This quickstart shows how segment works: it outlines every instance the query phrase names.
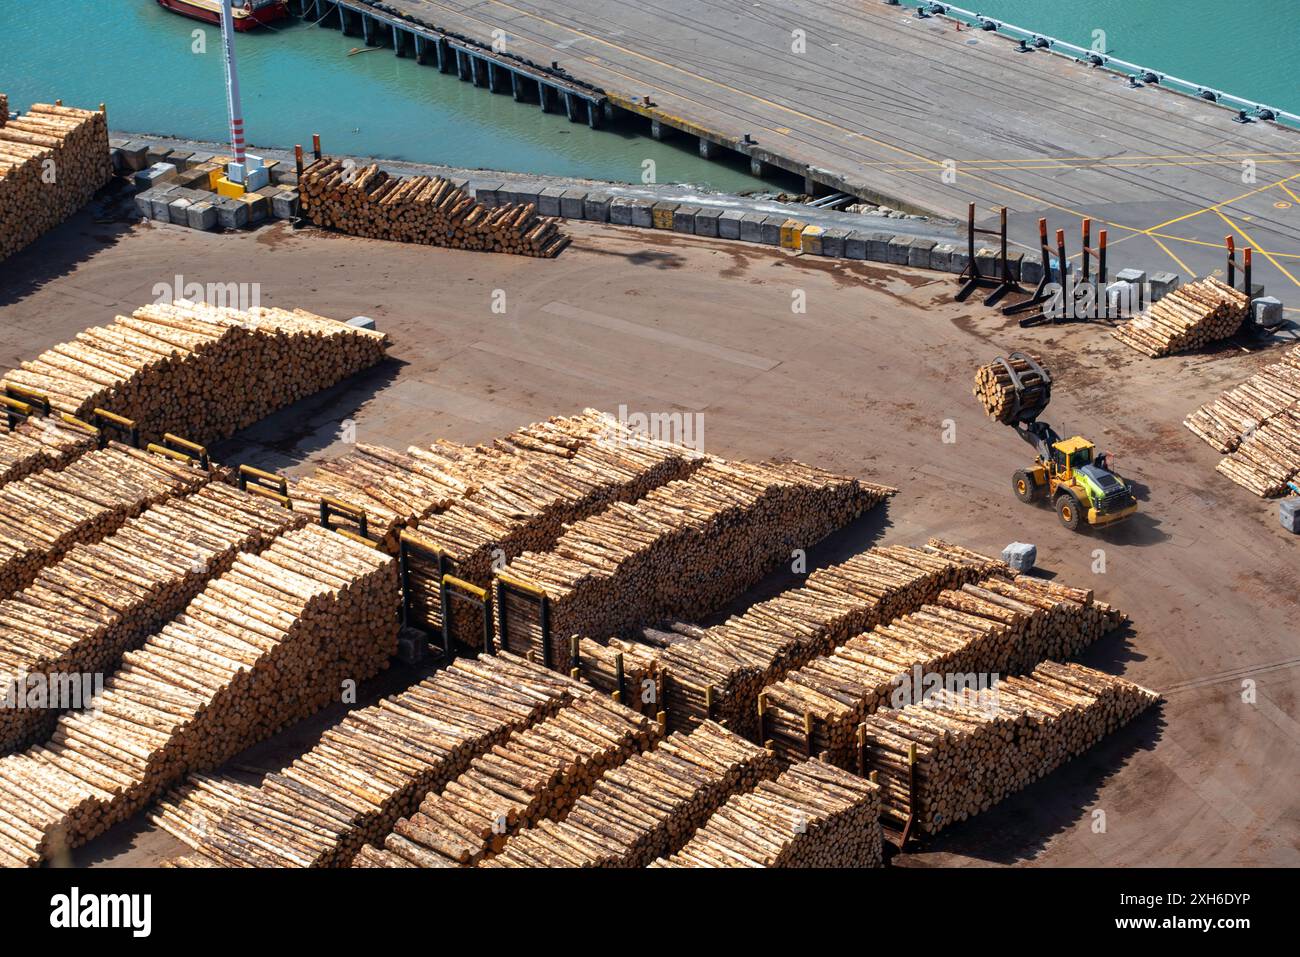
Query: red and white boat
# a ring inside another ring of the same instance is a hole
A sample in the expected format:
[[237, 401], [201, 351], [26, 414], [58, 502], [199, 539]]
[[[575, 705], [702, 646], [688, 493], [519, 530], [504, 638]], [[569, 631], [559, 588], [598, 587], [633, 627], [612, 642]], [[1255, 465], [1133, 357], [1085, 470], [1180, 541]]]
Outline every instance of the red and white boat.
[[[248, 31], [286, 18], [290, 15], [286, 0], [233, 0], [232, 9], [234, 26], [237, 31]], [[161, 7], [191, 18], [220, 26], [222, 0], [156, 0]]]

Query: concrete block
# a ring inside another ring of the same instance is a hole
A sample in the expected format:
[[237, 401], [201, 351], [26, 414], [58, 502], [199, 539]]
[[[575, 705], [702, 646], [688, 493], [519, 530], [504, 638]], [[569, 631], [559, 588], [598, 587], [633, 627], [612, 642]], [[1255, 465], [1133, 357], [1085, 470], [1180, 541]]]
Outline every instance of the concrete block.
[[173, 182], [184, 188], [206, 188], [209, 183], [209, 175], [206, 171], [192, 169], [177, 172]]
[[891, 237], [888, 244], [886, 262], [897, 265], [908, 265], [913, 237], [900, 235]]
[[609, 222], [612, 224], [628, 226], [632, 225], [632, 213], [633, 207], [631, 201], [625, 197], [615, 197], [609, 202]]
[[910, 244], [908, 252], [908, 264], [913, 267], [926, 269], [930, 268], [931, 252], [937, 244], [935, 241], [914, 236]]
[[222, 198], [217, 202], [216, 207], [219, 225], [224, 229], [236, 229], [248, 225], [249, 206], [242, 201], [228, 198]]
[[211, 202], [205, 201], [197, 201], [191, 203], [187, 211], [187, 224], [191, 229], [208, 230], [214, 229], [217, 224], [217, 210]]
[[1137, 314], [1141, 308], [1141, 286], [1123, 281], [1116, 281], [1108, 285], [1106, 289], [1106, 301], [1109, 308], [1109, 315], [1122, 318], [1128, 318]]
[[[110, 160], [115, 174], [122, 174], [127, 172], [126, 161], [124, 155], [120, 146], [114, 146], [110, 145]], [[112, 139], [109, 144], [112, 144]]]
[[238, 200], [248, 206], [248, 224], [253, 225], [266, 220], [270, 214], [270, 204], [266, 197], [255, 192], [246, 194]]
[[866, 234], [856, 231], [849, 231], [845, 238], [843, 256], [848, 259], [863, 260], [867, 259], [867, 241]]
[[140, 215], [146, 218], [152, 218], [153, 213], [152, 200], [156, 192], [153, 188], [139, 192], [135, 195], [134, 200], [136, 208]]
[[115, 150], [123, 148], [128, 144], [129, 140], [123, 137], [109, 137], [109, 145], [111, 150]]
[[511, 193], [512, 202], [517, 205], [537, 205], [541, 192], [545, 187], [540, 184], [519, 184], [514, 187]]
[[291, 219], [297, 217], [299, 212], [299, 195], [297, 191], [281, 189], [271, 201], [271, 215], [277, 219]]
[[582, 219], [584, 214], [584, 207], [587, 191], [578, 189], [567, 189], [560, 196], [560, 216], [571, 219]]
[[1252, 303], [1252, 317], [1255, 325], [1267, 329], [1272, 329], [1281, 325], [1284, 320], [1283, 305], [1276, 297], [1263, 297], [1255, 299]]
[[129, 171], [139, 171], [147, 168], [150, 164], [147, 160], [148, 144], [137, 141], [130, 141], [120, 148], [125, 169]]
[[766, 216], [763, 220], [760, 227], [760, 241], [766, 244], [779, 246], [781, 242], [781, 231], [787, 220], [784, 216], [777, 215], [775, 216]]
[[1152, 274], [1149, 278], [1150, 290], [1152, 302], [1157, 301], [1177, 289], [1181, 283], [1180, 275], [1170, 272], [1159, 272]]
[[[204, 151], [192, 151], [185, 160], [186, 169], [191, 169], [204, 163], [211, 162], [214, 158], [214, 154]], [[294, 168], [290, 167], [291, 173]]]
[[652, 208], [652, 228], [670, 230], [674, 229], [675, 212], [680, 204], [667, 201], [662, 201], [654, 204]]
[[989, 278], [995, 278], [1000, 276], [1000, 251], [987, 247], [978, 247], [976, 251], [976, 263], [982, 276]]
[[741, 224], [744, 214], [738, 210], [725, 210], [720, 216], [718, 222], [718, 237], [728, 239], [741, 239]]
[[694, 233], [700, 236], [715, 237], [719, 236], [719, 221], [723, 211], [717, 208], [702, 208], [696, 213]]
[[956, 245], [949, 243], [937, 243], [930, 251], [930, 269], [938, 271], [947, 272], [952, 271], [952, 255], [956, 250]]
[[1030, 572], [1036, 564], [1036, 546], [1028, 543], [1013, 542], [1002, 551], [1001, 558], [1014, 570], [1020, 572]]
[[609, 222], [610, 197], [607, 193], [593, 192], [586, 195], [584, 202], [584, 210], [583, 219], [599, 222]]
[[282, 167], [272, 171], [271, 176], [271, 180], [273, 184], [283, 187], [296, 188], [298, 185], [298, 177], [295, 167]]
[[740, 224], [740, 240], [748, 242], [758, 243], [762, 242], [762, 224], [766, 218], [763, 214], [755, 213], [749, 213], [742, 216]]
[[631, 225], [642, 228], [654, 228], [654, 203], [647, 199], [637, 198], [631, 201], [632, 209]]
[[804, 225], [799, 234], [799, 247], [803, 253], [810, 255], [824, 255], [822, 242], [825, 231], [823, 227], [815, 225]]
[[1116, 281], [1132, 283], [1140, 285], [1146, 281], [1147, 275], [1145, 271], [1132, 268], [1119, 270], [1115, 276]]
[[890, 242], [893, 238], [891, 234], [880, 232], [871, 232], [866, 235], [866, 260], [885, 263], [889, 261], [889, 250]]
[[159, 184], [175, 180], [178, 172], [174, 165], [159, 162], [135, 173], [134, 182], [138, 189], [146, 189]]
[[151, 199], [151, 218], [164, 222], [170, 222], [170, 202], [175, 198], [172, 194], [176, 191], [177, 187], [169, 185], [156, 188], [152, 191], [153, 195]]
[[949, 272], [960, 275], [966, 271], [969, 265], [969, 254], [966, 248], [959, 247], [954, 249], [950, 255], [949, 268]]
[[849, 234], [849, 230], [842, 228], [829, 228], [824, 231], [821, 239], [822, 255], [837, 258], [845, 258], [845, 242]]
[[152, 166], [161, 163], [169, 162], [169, 158], [172, 152], [172, 149], [156, 144], [149, 144], [146, 151], [146, 165]]
[[361, 329], [375, 331], [377, 327], [374, 319], [367, 316], [356, 316], [347, 321], [347, 325]]
[[1027, 257], [1021, 261], [1020, 270], [1021, 282], [1031, 285], [1036, 285], [1042, 279], [1043, 267], [1041, 258], [1033, 258]]
[[192, 151], [182, 150], [173, 150], [165, 161], [175, 166], [181, 171], [188, 169], [190, 159], [193, 155]]
[[182, 197], [173, 200], [168, 205], [169, 220], [171, 223], [188, 227], [188, 208], [192, 205], [192, 201], [186, 198]]
[[1292, 497], [1281, 500], [1279, 504], [1279, 518], [1281, 526], [1292, 533], [1300, 534], [1300, 497]]
[[1020, 281], [1022, 274], [1023, 262], [1025, 257], [1023, 252], [1013, 250], [1009, 250], [1007, 257], [1007, 269], [1009, 277], [1013, 280]]
[[493, 209], [501, 205], [498, 194], [507, 187], [501, 183], [494, 183], [481, 185], [473, 191], [474, 199], [485, 208]]
[[561, 215], [561, 200], [565, 191], [562, 187], [549, 187], [542, 190], [538, 196], [538, 212], [540, 216], [557, 217]]
[[677, 207], [674, 212], [672, 229], [676, 232], [694, 234], [695, 228], [695, 218], [699, 211], [698, 207], [683, 205]]

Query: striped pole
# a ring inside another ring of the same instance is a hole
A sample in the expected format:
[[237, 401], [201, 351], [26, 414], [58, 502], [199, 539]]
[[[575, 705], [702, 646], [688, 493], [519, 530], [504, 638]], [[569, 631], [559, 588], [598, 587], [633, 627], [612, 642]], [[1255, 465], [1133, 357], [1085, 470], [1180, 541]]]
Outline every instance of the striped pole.
[[245, 162], [245, 139], [234, 43], [235, 39], [232, 5], [232, 0], [222, 0], [222, 26], [228, 109], [232, 146], [234, 153], [234, 161], [242, 166]]

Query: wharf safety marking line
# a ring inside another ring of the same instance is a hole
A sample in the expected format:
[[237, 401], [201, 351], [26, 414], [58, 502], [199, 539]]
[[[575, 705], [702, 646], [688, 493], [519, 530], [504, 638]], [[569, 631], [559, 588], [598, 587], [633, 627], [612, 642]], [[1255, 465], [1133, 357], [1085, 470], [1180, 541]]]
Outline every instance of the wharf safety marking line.
[[1298, 287], [1300, 287], [1300, 281], [1275, 259], [1271, 253], [1256, 241], [1242, 228], [1220, 210], [1216, 209], [1216, 214], [1236, 232], [1259, 252], [1265, 256], [1277, 268]]

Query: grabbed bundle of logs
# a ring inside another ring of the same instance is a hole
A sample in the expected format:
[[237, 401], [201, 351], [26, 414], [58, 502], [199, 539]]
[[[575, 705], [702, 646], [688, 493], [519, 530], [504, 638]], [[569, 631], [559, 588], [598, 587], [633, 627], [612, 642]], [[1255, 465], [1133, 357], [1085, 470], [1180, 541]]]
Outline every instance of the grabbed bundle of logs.
[[853, 638], [826, 657], [816, 659], [761, 694], [762, 735], [779, 756], [792, 760], [815, 755], [847, 769], [853, 767], [856, 729], [862, 720], [882, 708], [896, 708], [929, 699], [935, 692], [992, 686], [1005, 674], [1027, 670], [1045, 658], [1071, 656], [1121, 623], [1124, 616], [1109, 606], [1094, 600], [1091, 592], [1033, 578], [992, 578], [943, 592], [919, 610]]
[[512, 732], [534, 725], [576, 698], [591, 696], [591, 690], [568, 678], [507, 654], [459, 660], [421, 683], [372, 706], [351, 712], [290, 766], [250, 784], [233, 776], [193, 775], [152, 813], [151, 821], [195, 850], [169, 863], [182, 867], [314, 867], [347, 866], [364, 843], [382, 840], [400, 816], [410, 814], [425, 795], [459, 775], [471, 761], [503, 743]]
[[533, 653], [552, 667], [567, 667], [570, 635], [610, 636], [641, 622], [670, 618], [698, 619], [736, 596], [789, 556], [791, 548], [808, 547], [892, 495], [895, 490], [836, 475], [796, 462], [754, 464], [709, 460], [688, 477], [656, 488], [634, 503], [615, 502], [601, 512], [568, 527], [549, 552], [525, 552], [500, 571], [499, 578], [527, 583], [548, 594], [552, 645], [544, 647], [537, 604], [509, 599], [495, 605], [499, 641], [516, 653]]
[[34, 104], [20, 119], [8, 120], [8, 101], [0, 94], [0, 261], [20, 250], [80, 209], [113, 176], [105, 113], [45, 104]]
[[974, 691], [942, 692], [929, 702], [880, 712], [867, 718], [862, 727], [861, 761], [863, 773], [878, 772], [884, 817], [904, 827], [909, 821], [931, 835], [994, 805], [1085, 750], [1160, 700], [1157, 694], [1128, 681], [1083, 666], [1044, 661], [1027, 676], [1003, 679], [989, 694]]
[[383, 849], [364, 848], [355, 865], [367, 867], [441, 867], [474, 866], [488, 855], [500, 851], [508, 836], [541, 820], [558, 820], [610, 770], [649, 748], [658, 735], [658, 726], [636, 712], [595, 693], [577, 701], [476, 759], [462, 775], [425, 799], [414, 816], [399, 821], [383, 843]]
[[773, 781], [761, 781], [753, 791], [731, 797], [678, 853], [649, 865], [658, 868], [725, 868], [746, 867], [789, 868], [856, 868], [883, 866], [879, 787], [874, 783], [813, 759], [791, 767]]
[[1195, 349], [1236, 334], [1249, 313], [1249, 298], [1247, 294], [1228, 285], [1213, 276], [1208, 276], [1181, 286], [1157, 301], [1136, 317], [1115, 327], [1112, 335], [1129, 346], [1151, 357], [1159, 357]]
[[[42, 570], [28, 588], [0, 603], [0, 674], [8, 677], [9, 706], [0, 709], [0, 750], [7, 750], [47, 736], [62, 707], [77, 707], [81, 702], [49, 701], [48, 689], [64, 677], [97, 674], [113, 669], [122, 655], [181, 611], [211, 579], [226, 572], [241, 551], [260, 551], [277, 536], [306, 522], [306, 515], [242, 493], [222, 482], [213, 482], [193, 494], [152, 507], [97, 544], [75, 546], [59, 562]], [[39, 707], [21, 704], [23, 694], [37, 696]]]
[[[1046, 379], [1041, 373], [1044, 368], [1040, 357], [1016, 353], [1008, 358], [981, 366], [976, 370], [973, 392], [988, 416], [996, 421], [1009, 425], [1021, 421], [1030, 421], [1043, 411], [1050, 400], [1051, 390], [1050, 374]], [[1015, 385], [1018, 378], [1020, 386]]]
[[129, 316], [117, 316], [111, 326], [91, 328], [3, 376], [3, 381], [46, 395], [53, 409], [88, 421], [96, 408], [103, 408], [136, 421], [144, 438], [153, 441], [170, 432], [204, 444], [221, 439], [275, 411], [384, 360], [387, 336], [308, 313], [260, 307], [242, 311], [180, 300], [142, 307]]
[[61, 716], [49, 743], [0, 759], [0, 865], [29, 865], [89, 840], [130, 815], [187, 772], [212, 766], [337, 699], [344, 680], [363, 681], [385, 667], [397, 648], [398, 584], [394, 560], [376, 550], [314, 525], [281, 536], [259, 555], [242, 553], [228, 572], [211, 582], [187, 607], [185, 612], [128, 654], [86, 710]]
[[324, 158], [306, 167], [298, 181], [302, 216], [317, 225], [364, 237], [462, 249], [549, 258], [557, 256], [570, 241], [559, 229], [557, 219], [538, 217], [534, 204], [508, 205], [491, 209], [482, 206], [462, 188], [441, 177], [417, 176], [405, 178], [391, 176], [374, 164], [360, 168], [351, 163]]
[[0, 431], [0, 487], [41, 471], [59, 471], [83, 454], [98, 447], [99, 442], [94, 430], [53, 417], [29, 418], [10, 431]]
[[6, 531], [0, 538], [0, 599], [30, 585], [40, 570], [57, 561], [75, 544], [97, 542], [145, 509], [168, 498], [196, 490], [210, 481], [211, 473], [121, 444], [113, 443], [103, 449], [87, 452], [62, 471], [37, 473], [0, 488], [0, 519]]
[[773, 756], [713, 722], [705, 722], [689, 734], [673, 733], [652, 750], [636, 756], [605, 774], [590, 793], [580, 798], [560, 822], [546, 820], [507, 839], [503, 852], [482, 862], [484, 867], [645, 867], [657, 858], [675, 853], [730, 795], [750, 790], [760, 781], [775, 778], [780, 770]]

